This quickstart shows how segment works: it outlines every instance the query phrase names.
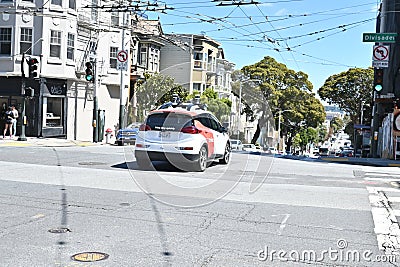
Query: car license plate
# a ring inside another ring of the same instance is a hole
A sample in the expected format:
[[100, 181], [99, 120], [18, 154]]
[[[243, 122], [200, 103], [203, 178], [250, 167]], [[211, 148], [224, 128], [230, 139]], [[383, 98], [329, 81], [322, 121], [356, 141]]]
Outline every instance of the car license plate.
[[162, 138], [169, 138], [171, 134], [169, 133], [171, 132], [166, 132], [160, 131], [159, 133], [159, 137]]

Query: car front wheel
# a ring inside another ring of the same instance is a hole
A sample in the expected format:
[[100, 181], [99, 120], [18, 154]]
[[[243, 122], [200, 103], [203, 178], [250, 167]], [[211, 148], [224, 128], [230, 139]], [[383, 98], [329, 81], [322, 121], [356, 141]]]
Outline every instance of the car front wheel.
[[224, 164], [228, 164], [230, 160], [231, 154], [231, 149], [229, 144], [227, 143], [226, 145], [224, 154], [222, 159], [219, 160], [219, 163]]

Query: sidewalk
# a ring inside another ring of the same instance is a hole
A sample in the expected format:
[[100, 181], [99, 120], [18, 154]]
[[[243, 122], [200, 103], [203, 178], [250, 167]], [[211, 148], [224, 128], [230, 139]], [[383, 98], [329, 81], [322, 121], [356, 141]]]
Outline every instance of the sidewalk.
[[4, 139], [1, 135], [0, 140], [0, 147], [26, 147], [30, 146], [31, 147], [68, 147], [79, 146], [83, 147], [88, 146], [111, 145], [104, 142], [95, 143], [88, 141], [69, 140], [60, 138], [43, 138], [31, 137], [27, 137], [27, 141], [18, 141], [18, 137], [13, 137], [11, 140], [9, 136], [6, 136]]
[[395, 160], [376, 158], [365, 158], [343, 157], [325, 157], [313, 158], [306, 156], [285, 155], [283, 156], [279, 156], [280, 158], [284, 158], [288, 159], [308, 161], [323, 162], [327, 162], [347, 164], [360, 165], [364, 166], [385, 167], [400, 167], [400, 160]]
[[400, 160], [395, 160], [376, 158], [364, 158], [344, 157], [321, 157], [320, 160], [322, 161], [335, 162], [349, 164], [353, 164], [366, 166], [387, 167], [400, 167]]

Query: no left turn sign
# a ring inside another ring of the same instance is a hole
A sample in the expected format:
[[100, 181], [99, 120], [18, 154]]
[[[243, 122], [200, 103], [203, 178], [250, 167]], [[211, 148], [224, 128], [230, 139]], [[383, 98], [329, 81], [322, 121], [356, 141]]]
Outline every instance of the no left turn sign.
[[389, 57], [389, 46], [379, 45], [375, 45], [373, 49], [373, 60], [382, 61], [388, 61]]
[[128, 54], [126, 50], [122, 50], [118, 52], [117, 57], [118, 61], [121, 62], [126, 62], [128, 58]]

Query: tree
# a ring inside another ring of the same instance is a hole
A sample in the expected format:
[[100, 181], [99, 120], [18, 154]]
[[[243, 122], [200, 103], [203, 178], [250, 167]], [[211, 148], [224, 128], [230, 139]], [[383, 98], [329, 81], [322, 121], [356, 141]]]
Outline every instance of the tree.
[[[240, 73], [234, 73], [233, 78], [237, 80], [243, 80], [243, 77], [253, 80], [260, 80], [259, 84], [248, 89], [244, 83], [242, 87], [242, 99], [250, 109], [245, 109], [249, 116], [255, 119], [255, 114], [259, 114], [258, 117], [257, 129], [253, 137], [252, 144], [258, 139], [261, 129], [271, 115], [275, 118], [276, 125], [278, 124], [279, 116], [279, 110], [288, 110], [292, 111], [282, 113], [281, 122], [281, 134], [289, 133], [288, 145], [290, 145], [292, 139], [299, 131], [303, 127], [316, 127], [325, 120], [325, 112], [322, 105], [312, 92], [312, 84], [308, 79], [308, 75], [301, 71], [297, 72], [288, 68], [271, 57], [266, 56], [260, 62], [247, 66], [243, 67]], [[238, 87], [237, 85], [232, 88], [238, 96]]]
[[162, 104], [171, 100], [172, 94], [177, 93], [181, 99], [185, 99], [188, 94], [187, 90], [182, 87], [174, 82], [174, 78], [157, 73], [150, 75], [145, 73], [145, 82], [139, 85], [137, 89], [136, 94], [138, 106], [138, 120], [141, 121], [144, 119], [144, 113], [151, 110], [156, 108]]
[[207, 88], [201, 95], [198, 91], [194, 91], [191, 95], [187, 95], [186, 100], [189, 101], [193, 99], [196, 95], [200, 95], [200, 99], [201, 103], [206, 104], [207, 104], [208, 110], [214, 114], [222, 123], [225, 122], [229, 121], [229, 117], [232, 103], [229, 99], [219, 99], [218, 97], [218, 93], [216, 92], [211, 88]]
[[330, 122], [330, 134], [332, 134], [338, 131], [339, 130], [344, 129], [342, 128], [346, 125], [344, 125], [344, 121], [339, 117], [334, 117]]
[[[318, 91], [319, 96], [324, 100], [331, 104], [336, 104], [344, 111], [349, 114], [352, 123], [361, 123], [365, 120], [367, 121], [371, 119], [371, 107], [373, 91], [373, 81], [374, 79], [373, 68], [369, 68], [365, 69], [361, 68], [351, 68], [348, 70], [331, 76], [327, 79], [322, 87]], [[363, 114], [363, 121], [361, 121], [361, 114]]]

